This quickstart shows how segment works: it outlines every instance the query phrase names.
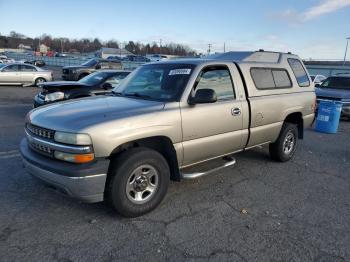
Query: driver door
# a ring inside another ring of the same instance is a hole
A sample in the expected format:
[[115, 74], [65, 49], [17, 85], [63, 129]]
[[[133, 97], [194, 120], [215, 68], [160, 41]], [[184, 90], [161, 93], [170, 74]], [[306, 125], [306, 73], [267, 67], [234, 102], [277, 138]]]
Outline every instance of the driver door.
[[17, 65], [9, 65], [5, 67], [0, 71], [0, 80], [2, 83], [17, 84], [21, 84], [21, 75], [19, 71], [19, 66]]
[[199, 75], [193, 89], [193, 93], [200, 89], [213, 89], [217, 96], [217, 102], [213, 103], [198, 104], [185, 106], [185, 108], [181, 108], [183, 135], [183, 143], [184, 157], [183, 166], [189, 165], [209, 159], [228, 154], [241, 149], [242, 143], [242, 121], [241, 102], [236, 99], [236, 94], [230, 71], [225, 64], [221, 66], [211, 66], [203, 69]]

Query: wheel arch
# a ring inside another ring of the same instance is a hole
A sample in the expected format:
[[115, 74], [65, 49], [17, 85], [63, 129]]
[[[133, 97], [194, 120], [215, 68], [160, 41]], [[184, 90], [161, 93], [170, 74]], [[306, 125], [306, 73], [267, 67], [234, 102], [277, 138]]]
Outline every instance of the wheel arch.
[[180, 181], [181, 179], [178, 163], [176, 151], [170, 138], [166, 136], [152, 136], [154, 137], [149, 137], [135, 140], [124, 143], [115, 148], [110, 155], [109, 158], [111, 160], [114, 158], [118, 157], [119, 154], [131, 148], [139, 147], [143, 147], [155, 150], [156, 151], [163, 155], [167, 162], [169, 166], [171, 175], [171, 180], [176, 181]]
[[79, 72], [77, 79], [79, 80], [84, 77], [92, 73], [87, 71], [81, 71], [83, 72]]
[[289, 123], [296, 124], [298, 129], [298, 137], [299, 139], [303, 139], [304, 135], [304, 128], [303, 117], [301, 112], [293, 112], [286, 116], [286, 117], [284, 121], [285, 122]]

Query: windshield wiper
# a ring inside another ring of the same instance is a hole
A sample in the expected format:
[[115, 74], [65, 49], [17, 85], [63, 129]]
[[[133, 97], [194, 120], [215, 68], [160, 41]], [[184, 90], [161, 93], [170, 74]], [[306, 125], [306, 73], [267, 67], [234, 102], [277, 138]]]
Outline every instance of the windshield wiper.
[[151, 96], [143, 94], [141, 94], [137, 92], [132, 92], [134, 93], [127, 93], [123, 95], [130, 97], [135, 97], [148, 99], [152, 98]]

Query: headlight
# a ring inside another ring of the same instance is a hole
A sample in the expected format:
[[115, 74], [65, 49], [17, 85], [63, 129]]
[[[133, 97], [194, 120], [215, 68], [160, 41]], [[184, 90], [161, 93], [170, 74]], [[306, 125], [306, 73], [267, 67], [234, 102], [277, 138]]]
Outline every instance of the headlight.
[[91, 161], [94, 159], [94, 155], [93, 153], [83, 154], [76, 154], [68, 153], [57, 151], [55, 151], [54, 154], [55, 158], [61, 160], [70, 162], [75, 163], [86, 163]]
[[54, 136], [54, 140], [57, 142], [66, 143], [64, 144], [83, 145], [91, 145], [92, 143], [90, 136], [87, 134], [81, 134], [71, 133], [56, 131]]
[[53, 92], [55, 93], [50, 93], [45, 96], [45, 101], [50, 102], [48, 101], [53, 101], [60, 100], [64, 99], [64, 93], [62, 92]]

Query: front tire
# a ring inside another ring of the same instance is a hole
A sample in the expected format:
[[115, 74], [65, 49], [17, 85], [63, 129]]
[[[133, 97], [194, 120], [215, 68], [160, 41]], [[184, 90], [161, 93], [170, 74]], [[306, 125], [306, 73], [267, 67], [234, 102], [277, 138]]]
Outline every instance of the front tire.
[[39, 84], [46, 82], [46, 79], [40, 77], [36, 79], [35, 82], [35, 86], [37, 86], [37, 88]]
[[284, 162], [289, 161], [293, 156], [297, 148], [298, 134], [298, 130], [296, 125], [291, 123], [285, 122], [282, 127], [280, 134], [276, 142], [270, 144], [269, 146], [269, 150], [271, 158], [277, 161]]
[[110, 178], [107, 183], [107, 198], [116, 211], [123, 216], [128, 217], [136, 217], [148, 213], [158, 206], [165, 196], [168, 188], [170, 177], [170, 172], [168, 164], [164, 157], [156, 151], [149, 149], [140, 147], [130, 149], [122, 153], [114, 160], [110, 169]]

